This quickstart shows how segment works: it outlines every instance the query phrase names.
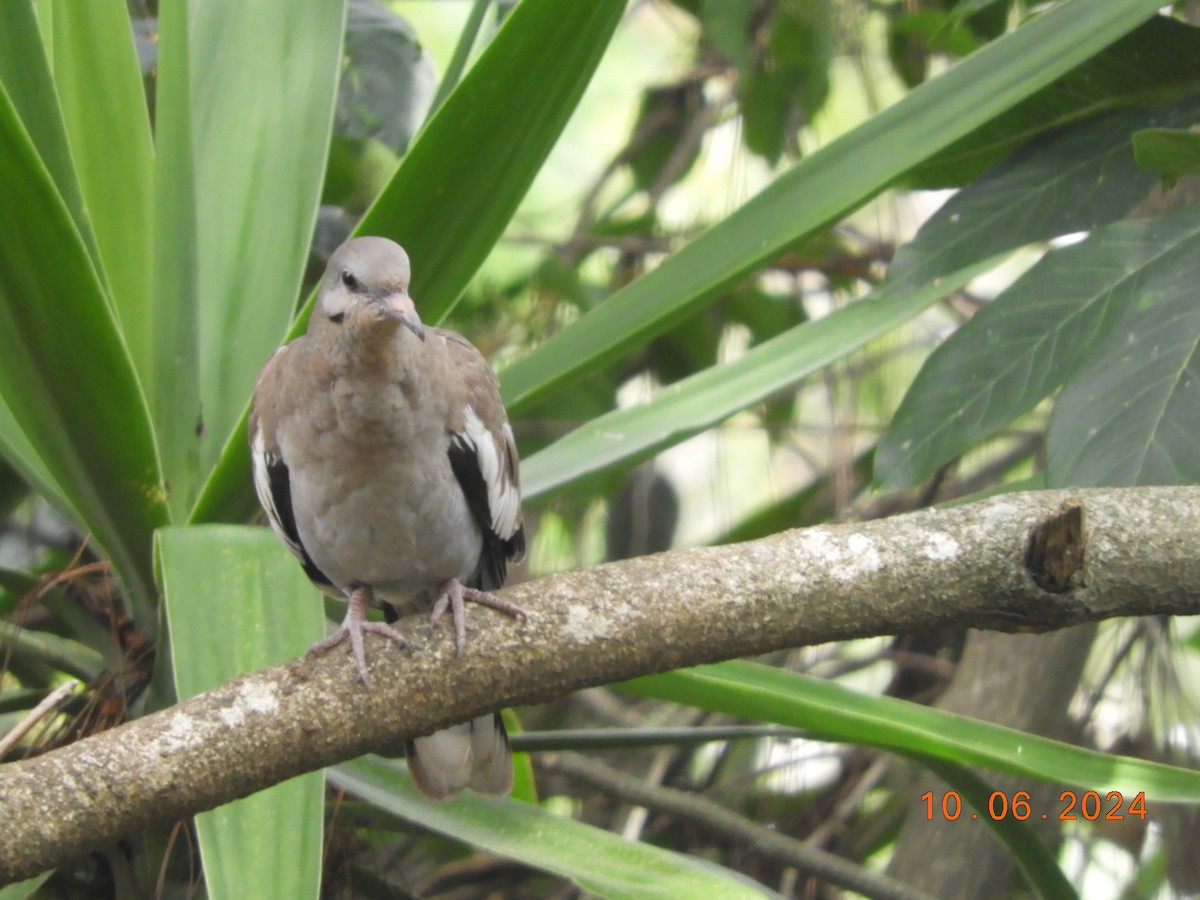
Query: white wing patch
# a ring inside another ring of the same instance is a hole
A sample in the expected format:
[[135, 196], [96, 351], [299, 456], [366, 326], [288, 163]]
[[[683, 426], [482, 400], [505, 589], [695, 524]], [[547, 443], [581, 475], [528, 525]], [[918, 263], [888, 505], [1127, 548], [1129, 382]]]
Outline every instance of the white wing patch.
[[520, 490], [509, 476], [508, 461], [502, 457], [502, 448], [498, 446], [494, 436], [481, 421], [473, 409], [467, 406], [464, 415], [464, 440], [474, 451], [487, 491], [492, 530], [502, 539], [507, 540], [515, 534], [520, 524]]
[[307, 562], [303, 549], [284, 529], [276, 504], [269, 471], [270, 457], [265, 448], [265, 441], [262, 430], [258, 428], [254, 436], [251, 449], [254, 486], [261, 505], [266, 512], [272, 530], [295, 557], [303, 562]]

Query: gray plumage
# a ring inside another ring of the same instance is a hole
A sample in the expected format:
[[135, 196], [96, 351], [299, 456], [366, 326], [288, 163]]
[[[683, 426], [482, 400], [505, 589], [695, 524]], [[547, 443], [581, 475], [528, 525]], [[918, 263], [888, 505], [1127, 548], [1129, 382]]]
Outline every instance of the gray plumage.
[[[473, 601], [519, 617], [521, 609], [487, 592], [502, 586], [508, 562], [524, 552], [517, 452], [493, 373], [479, 352], [456, 332], [423, 326], [408, 294], [409, 260], [401, 246], [381, 237], [361, 237], [345, 242], [330, 258], [305, 335], [280, 348], [265, 364], [255, 389], [249, 426], [256, 490], [273, 528], [322, 591], [349, 601], [344, 624], [312, 649], [326, 650], [349, 640], [360, 679], [370, 685], [362, 633], [376, 633], [406, 647], [404, 636], [389, 624], [366, 620], [366, 608], [379, 599], [392, 619], [424, 598], [433, 601], [433, 623], [449, 608], [460, 654], [465, 640], [464, 601]], [[453, 796], [465, 786], [500, 794], [511, 788], [511, 757], [500, 716], [490, 714], [409, 744], [410, 769], [418, 786], [435, 797]]]

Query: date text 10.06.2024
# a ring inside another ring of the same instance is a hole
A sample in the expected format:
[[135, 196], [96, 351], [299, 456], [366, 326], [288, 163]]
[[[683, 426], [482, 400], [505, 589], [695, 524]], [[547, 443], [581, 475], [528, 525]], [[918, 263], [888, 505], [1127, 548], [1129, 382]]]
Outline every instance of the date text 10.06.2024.
[[[1097, 791], [1088, 791], [1081, 794], [1066, 789], [1059, 794], [1059, 806], [1052, 811], [1036, 812], [1030, 793], [1022, 790], [1009, 795], [1002, 791], [993, 791], [988, 799], [986, 813], [992, 820], [998, 821], [1010, 817], [1022, 821], [1032, 818], [1049, 819], [1052, 812], [1057, 820], [1119, 821], [1129, 817], [1146, 818], [1145, 792], [1139, 792], [1127, 801], [1120, 791], [1109, 791], [1103, 797]], [[939, 804], [932, 791], [926, 791], [920, 798], [925, 804], [926, 820], [931, 820], [940, 812], [942, 818], [949, 821], [958, 820], [964, 811], [960, 795], [956, 790], [943, 792]], [[979, 813], [969, 813], [969, 819], [979, 819]]]

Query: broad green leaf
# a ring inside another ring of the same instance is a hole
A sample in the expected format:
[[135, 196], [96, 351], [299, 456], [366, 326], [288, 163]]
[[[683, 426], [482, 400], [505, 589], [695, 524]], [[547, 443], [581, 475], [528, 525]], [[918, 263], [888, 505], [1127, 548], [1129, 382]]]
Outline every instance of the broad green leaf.
[[[487, 49], [419, 137], [394, 177], [358, 228], [358, 233], [391, 235], [405, 245], [413, 262], [413, 292], [423, 317], [432, 322], [444, 316], [502, 232], [563, 127], [592, 74], [624, 8], [624, 0], [563, 4], [553, 0], [522, 0]], [[191, 516], [194, 522], [236, 518], [253, 506], [244, 418], [228, 441]], [[305, 316], [294, 322], [290, 336], [303, 332]]]
[[[327, 0], [257, 0], [253, 3], [233, 2], [207, 3], [190, 9], [193, 134], [197, 199], [200, 365], [205, 437], [201, 441], [201, 467], [206, 473], [241, 416], [259, 370], [281, 338], [293, 314], [316, 215], [331, 129], [345, 17], [344, 4]], [[187, 499], [190, 507], [200, 484], [194, 483]]]
[[1168, 187], [1185, 175], [1200, 173], [1200, 134], [1191, 130], [1164, 128], [1146, 128], [1134, 134], [1132, 139], [1134, 155], [1139, 166], [1155, 171]]
[[886, 289], [842, 307], [820, 319], [802, 324], [760, 345], [736, 361], [712, 367], [666, 387], [645, 404], [615, 410], [590, 421], [522, 462], [523, 495], [528, 499], [614, 465], [632, 461], [680, 441], [800, 381], [906, 321], [987, 268], [991, 261], [910, 292], [895, 294]]
[[68, 144], [66, 130], [52, 76], [46, 48], [32, 2], [0, 2], [0, 84], [8, 94], [37, 152], [55, 184], [76, 225], [91, 249], [89, 226], [75, 169]]
[[0, 393], [14, 422], [54, 482], [68, 496], [85, 527], [110, 556], [130, 593], [141, 628], [154, 629], [150, 534], [167, 516], [156, 452], [145, 402], [130, 359], [88, 250], [51, 178], [17, 116], [7, 92], [0, 88], [0, 183], [5, 183], [5, 202], [0, 205], [0, 369]]
[[1070, 233], [1090, 230], [1123, 217], [1148, 195], [1157, 181], [1153, 174], [1137, 167], [1131, 151], [1131, 134], [1141, 128], [1189, 123], [1200, 117], [1200, 97], [1190, 97], [1170, 107], [1123, 111], [1053, 133], [1034, 142], [955, 194], [921, 228], [913, 239], [898, 251], [887, 276], [896, 286], [919, 284], [1006, 251]]
[[54, 72], [72, 153], [102, 264], [101, 268], [134, 363], [144, 382], [150, 376], [151, 353], [149, 328], [151, 271], [153, 149], [148, 110], [126, 4], [120, 0], [90, 0], [84, 4], [68, 1], [55, 4], [52, 24], [54, 35]]
[[[1054, 784], [1063, 783], [1103, 793], [1117, 789], [1128, 799], [1143, 791], [1149, 801], [1200, 802], [1200, 772], [1128, 757], [1105, 754], [890, 697], [863, 695], [827, 681], [745, 661], [731, 661], [627, 681], [619, 687], [632, 693], [803, 729], [816, 739], [864, 744], [915, 757], [926, 756], [961, 764], [981, 766]], [[1029, 789], [1039, 812], [1050, 812], [1057, 790], [1040, 791], [1035, 783]]]
[[360, 234], [385, 234], [403, 243], [413, 262], [412, 293], [426, 322], [442, 320], [497, 241], [574, 110], [627, 4], [622, 0], [602, 0], [565, 4], [557, 0], [525, 0], [516, 6], [485, 51], [427, 125], [394, 176], [356, 230]]
[[[1194, 92], [1200, 80], [1200, 30], [1168, 17], [1158, 15], [1045, 88], [1027, 95], [1016, 107], [943, 150], [908, 174], [908, 186], [927, 188], [960, 186], [1040, 133], [1114, 109], [1169, 102]], [[1081, 25], [1080, 40], [1090, 39], [1090, 25]]]
[[163, 3], [159, 18], [155, 129], [153, 302], [148, 327], [154, 352], [146, 388], [166, 480], [174, 487], [167, 497], [175, 522], [186, 512], [188, 488], [200, 475], [198, 431], [202, 428], [198, 319], [201, 294], [198, 273], [197, 206], [190, 69], [190, 36], [186, 4], [178, 2]]
[[[233, 526], [190, 526], [162, 528], [156, 535], [157, 565], [168, 617], [174, 677], [178, 695], [182, 700], [214, 687], [242, 673], [278, 663], [301, 654], [324, 633], [323, 605], [298, 564], [268, 529]], [[195, 817], [210, 898], [298, 898], [319, 896], [323, 828], [324, 773], [315, 771]]]
[[1193, 233], [1141, 267], [1130, 280], [1137, 281], [1122, 316], [1092, 348], [1086, 363], [1076, 371], [1055, 402], [1047, 437], [1047, 473], [1050, 486], [1108, 486], [1193, 484], [1200, 481], [1200, 305], [1196, 301], [1196, 286], [1200, 281], [1200, 209], [1193, 203], [1169, 218], [1182, 228], [1190, 221]]
[[[1129, 369], [1117, 363], [1136, 349], [1121, 318], [1145, 291], [1147, 278], [1186, 278], [1194, 267], [1190, 259], [1200, 252], [1200, 221], [1193, 206], [1158, 219], [1121, 222], [1100, 230], [1081, 243], [1050, 251], [1014, 284], [977, 313], [928, 358], [897, 411], [876, 455], [876, 476], [886, 490], [901, 490], [916, 484], [979, 441], [1003, 429], [1067, 381], [1087, 360], [1090, 368], [1112, 373], [1110, 380], [1133, 386]], [[1076, 411], [1076, 426], [1087, 428], [1109, 404], [1111, 394], [1099, 393]], [[1125, 441], [1145, 446], [1149, 433], [1124, 434]], [[1101, 342], [1113, 335], [1106, 353]]]
[[1105, 0], [1069, 0], [972, 55], [941, 76], [933, 79], [857, 128], [807, 157], [727, 218], [502, 373], [503, 393], [511, 411], [529, 406], [565, 382], [579, 377], [646, 343], [791, 244], [861, 205], [916, 165], [1073, 68], [1156, 12], [1155, 0], [1134, 0], [1116, 5]]
[[449, 803], [427, 800], [414, 790], [403, 765], [368, 755], [329, 770], [330, 782], [419, 827], [436, 832], [572, 880], [586, 892], [607, 898], [755, 897], [763, 897], [764, 888], [737, 873], [642, 842], [633, 842], [611, 833], [509, 798], [486, 798], [467, 792]]

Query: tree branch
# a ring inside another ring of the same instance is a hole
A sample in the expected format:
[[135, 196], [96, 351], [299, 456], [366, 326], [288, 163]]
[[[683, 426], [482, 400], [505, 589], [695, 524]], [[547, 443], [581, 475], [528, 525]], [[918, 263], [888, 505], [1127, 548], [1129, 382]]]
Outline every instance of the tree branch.
[[[1115, 616], [1200, 613], [1200, 488], [1055, 491], [1007, 495], [956, 508], [925, 511], [864, 524], [810, 528], [738, 545], [677, 551], [556, 575], [504, 592], [531, 613], [523, 624], [479, 611], [472, 618], [476, 631], [458, 659], [448, 634], [410, 626], [415, 649], [410, 655], [372, 641], [373, 691], [362, 688], [344, 652], [307, 657], [234, 679], [211, 692], [44, 755], [0, 767], [0, 884], [27, 877], [142, 828], [206, 810], [295, 776], [503, 706], [542, 702], [582, 688], [676, 668], [832, 640], [948, 627], [1044, 631]], [[1030, 552], [1030, 532], [1048, 519], [1066, 526], [1042, 528]], [[1081, 528], [1075, 529], [1072, 503], [1082, 507]]]

